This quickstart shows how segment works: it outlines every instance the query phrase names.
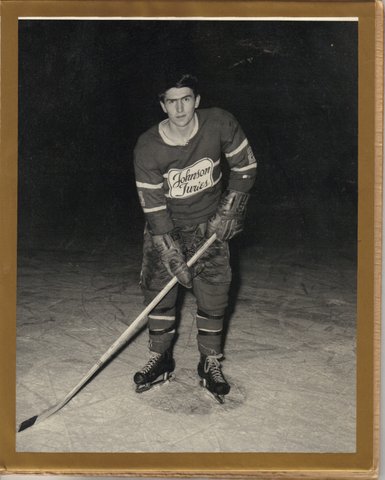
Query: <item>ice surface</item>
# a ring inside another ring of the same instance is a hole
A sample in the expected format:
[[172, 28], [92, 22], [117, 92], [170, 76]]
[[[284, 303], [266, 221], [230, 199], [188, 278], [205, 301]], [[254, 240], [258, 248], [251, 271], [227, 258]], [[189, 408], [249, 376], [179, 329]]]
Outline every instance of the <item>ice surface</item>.
[[[223, 406], [219, 404], [200, 386], [196, 371], [198, 356], [196, 344], [195, 302], [191, 293], [185, 293], [175, 351], [176, 367], [175, 380], [140, 394], [135, 393], [132, 376], [148, 359], [147, 332], [143, 331], [58, 413], [17, 435], [17, 451], [60, 452], [355, 452], [355, 387], [356, 279], [354, 259], [336, 253], [324, 257], [296, 249], [275, 251], [250, 246], [242, 252], [235, 278], [225, 348], [224, 373], [232, 387]], [[134, 249], [132, 255], [104, 254], [92, 252], [36, 251], [19, 257], [17, 332], [17, 424], [43, 411], [63, 398], [77, 383], [143, 309], [139, 286], [140, 252]]]

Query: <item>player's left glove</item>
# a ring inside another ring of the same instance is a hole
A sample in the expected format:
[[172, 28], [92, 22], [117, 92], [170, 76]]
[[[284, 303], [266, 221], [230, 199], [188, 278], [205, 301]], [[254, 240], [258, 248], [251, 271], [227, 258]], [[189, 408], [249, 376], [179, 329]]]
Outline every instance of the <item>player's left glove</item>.
[[243, 230], [244, 219], [246, 214], [246, 208], [249, 197], [248, 193], [231, 190], [225, 192], [220, 201], [216, 214], [208, 220], [206, 235], [208, 238], [216, 232], [217, 240], [226, 241], [232, 238]]

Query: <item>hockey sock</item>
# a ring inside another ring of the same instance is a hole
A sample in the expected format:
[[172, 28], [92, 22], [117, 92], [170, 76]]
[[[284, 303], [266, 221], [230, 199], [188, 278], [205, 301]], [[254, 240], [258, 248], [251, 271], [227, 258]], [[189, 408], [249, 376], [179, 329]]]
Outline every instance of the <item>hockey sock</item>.
[[197, 338], [199, 351], [204, 355], [216, 355], [221, 353], [221, 349], [223, 325], [223, 315], [211, 315], [198, 309], [196, 320], [197, 318], [197, 325], [198, 331]]
[[163, 353], [171, 347], [175, 334], [175, 316], [174, 312], [153, 311], [148, 317], [149, 321], [149, 346], [151, 351], [159, 353]]

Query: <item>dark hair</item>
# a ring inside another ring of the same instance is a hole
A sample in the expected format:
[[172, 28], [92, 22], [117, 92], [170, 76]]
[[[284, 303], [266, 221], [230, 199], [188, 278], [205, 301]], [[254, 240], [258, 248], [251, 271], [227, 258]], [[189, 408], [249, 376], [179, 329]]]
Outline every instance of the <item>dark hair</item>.
[[198, 81], [196, 77], [191, 74], [183, 73], [185, 74], [168, 75], [163, 83], [162, 88], [158, 95], [160, 99], [163, 103], [166, 91], [172, 88], [181, 88], [186, 87], [191, 88], [193, 92], [195, 97], [198, 95]]

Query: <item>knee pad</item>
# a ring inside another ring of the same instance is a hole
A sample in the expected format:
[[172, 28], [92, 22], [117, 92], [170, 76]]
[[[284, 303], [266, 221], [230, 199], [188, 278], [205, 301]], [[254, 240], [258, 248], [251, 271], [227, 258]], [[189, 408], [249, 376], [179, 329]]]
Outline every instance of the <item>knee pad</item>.
[[204, 282], [197, 277], [194, 281], [194, 292], [197, 302], [198, 310], [202, 311], [212, 316], [223, 316], [228, 303], [228, 294], [230, 283], [224, 283], [215, 285]]
[[[157, 305], [156, 310], [169, 310], [175, 308], [177, 297], [178, 291], [175, 285], [163, 298]], [[162, 289], [151, 290], [142, 286], [142, 291], [144, 298], [144, 304], [148, 306], [151, 302], [158, 294]]]

